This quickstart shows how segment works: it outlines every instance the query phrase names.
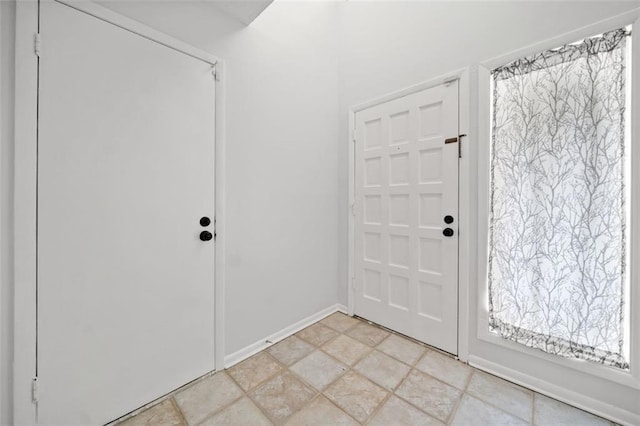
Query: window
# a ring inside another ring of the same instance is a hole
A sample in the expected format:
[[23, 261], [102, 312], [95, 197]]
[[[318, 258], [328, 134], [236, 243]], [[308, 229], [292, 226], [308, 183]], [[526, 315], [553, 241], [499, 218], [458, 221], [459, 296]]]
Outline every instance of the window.
[[492, 71], [493, 99], [491, 149], [489, 264], [489, 329], [503, 338], [556, 355], [584, 359], [624, 369], [629, 369], [625, 303], [628, 293], [627, 243], [628, 239], [628, 137], [626, 117], [630, 31], [624, 28], [515, 61]]

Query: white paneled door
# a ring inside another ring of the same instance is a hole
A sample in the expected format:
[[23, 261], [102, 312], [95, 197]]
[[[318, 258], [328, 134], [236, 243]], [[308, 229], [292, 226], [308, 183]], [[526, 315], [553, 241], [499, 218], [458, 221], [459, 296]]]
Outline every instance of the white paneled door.
[[214, 369], [214, 241], [201, 241], [201, 232], [213, 232], [213, 225], [201, 226], [200, 219], [214, 215], [214, 115], [215, 85], [211, 65], [62, 4], [48, 0], [41, 3], [40, 28], [39, 101], [37, 271], [37, 329], [38, 421], [44, 425], [95, 425], [107, 423]]
[[457, 354], [458, 271], [458, 85], [455, 81], [392, 100], [357, 112], [355, 116], [355, 192], [356, 196], [355, 239], [355, 314], [451, 353]]

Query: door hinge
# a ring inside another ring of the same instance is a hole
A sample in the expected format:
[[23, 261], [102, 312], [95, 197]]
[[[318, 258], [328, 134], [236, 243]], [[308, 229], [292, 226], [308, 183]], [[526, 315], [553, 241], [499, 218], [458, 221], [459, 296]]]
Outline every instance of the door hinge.
[[33, 403], [37, 403], [38, 401], [38, 381], [37, 377], [36, 377], [32, 379], [32, 401]]
[[221, 77], [221, 73], [217, 64], [214, 64], [212, 68], [212, 75], [214, 76], [214, 80], [216, 81], [220, 81]]
[[34, 37], [34, 52], [36, 55], [36, 56], [40, 57], [41, 49], [41, 37], [39, 33], [36, 33]]
[[351, 212], [352, 216], [356, 216], [356, 204], [355, 202], [351, 204]]
[[214, 224], [213, 235], [213, 240], [215, 241], [217, 237], [217, 229], [216, 222], [216, 218], [214, 215], [213, 226]]

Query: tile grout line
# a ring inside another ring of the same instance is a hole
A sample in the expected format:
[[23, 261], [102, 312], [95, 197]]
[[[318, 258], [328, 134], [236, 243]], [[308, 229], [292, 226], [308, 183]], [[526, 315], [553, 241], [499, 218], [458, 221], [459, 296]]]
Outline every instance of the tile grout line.
[[[323, 392], [327, 389], [334, 383], [350, 371], [352, 371], [352, 366], [336, 358], [322, 349], [326, 345], [336, 340], [341, 336], [349, 337], [345, 333], [355, 327], [360, 321], [348, 327], [342, 331], [338, 330], [323, 322], [324, 319], [318, 322], [340, 334], [319, 345], [316, 345], [300, 336], [296, 336], [299, 332], [293, 335], [312, 346], [314, 350], [293, 362], [289, 365], [285, 365], [277, 359], [285, 368], [288, 371], [317, 393], [304, 405], [310, 404], [317, 399], [322, 398], [327, 401], [342, 413], [359, 424], [362, 424], [354, 418], [335, 403], [335, 402]], [[290, 368], [299, 362], [308, 357], [316, 351], [318, 351], [328, 356], [335, 361], [346, 367], [345, 371], [334, 379], [331, 383], [327, 384], [322, 390], [318, 390], [312, 385]], [[354, 362], [354, 365], [374, 349], [369, 347], [370, 351], [361, 358]], [[287, 418], [284, 424], [292, 418], [297, 413], [294, 413]], [[300, 412], [304, 407], [297, 411]]]
[[448, 417], [447, 421], [445, 423], [448, 425], [450, 425], [454, 418], [458, 410], [463, 398], [466, 394], [470, 383], [475, 373], [475, 369], [472, 369], [467, 380], [465, 385], [460, 394], [451, 412]]
[[354, 420], [354, 421], [359, 424], [363, 424], [360, 422], [340, 407], [331, 399], [323, 393], [324, 391], [320, 393], [315, 397], [313, 399], [323, 398], [331, 404], [336, 408], [342, 413], [349, 417], [349, 418]]
[[[256, 390], [266, 383], [284, 372], [283, 370], [278, 370], [273, 374], [262, 381], [258, 383], [252, 388], [246, 390], [241, 386], [239, 384], [231, 374], [228, 374], [241, 390], [244, 394], [251, 402], [263, 415], [272, 425], [278, 425], [268, 414], [258, 402], [254, 399], [250, 393]], [[252, 355], [252, 357], [256, 355], [263, 352], [269, 357], [286, 370], [289, 369], [282, 363], [272, 355], [269, 353], [268, 349], [276, 345], [272, 345], [256, 354]], [[238, 365], [247, 360], [252, 358], [250, 357], [235, 365]]]
[[[281, 369], [257, 384], [251, 389], [245, 390], [233, 376], [229, 371], [242, 363], [263, 352], [280, 364], [278, 360], [269, 353], [268, 354], [268, 349], [276, 345], [272, 345], [247, 358], [227, 369], [223, 370], [232, 381], [240, 390], [242, 392], [242, 396], [234, 401], [234, 402], [225, 406], [225, 409], [243, 397], [246, 397], [260, 412], [271, 424], [276, 425], [267, 414], [251, 396], [249, 393], [258, 388], [271, 379], [281, 373]], [[221, 409], [207, 417], [207, 419], [222, 411]]]
[[[359, 424], [363, 425], [372, 416], [368, 416], [364, 423], [359, 421], [339, 406], [337, 404], [331, 397], [324, 393], [328, 389], [336, 382], [350, 372], [358, 374], [376, 386], [379, 386], [371, 381], [371, 380], [357, 372], [354, 368], [355, 366], [374, 351], [375, 347], [370, 346], [363, 342], [347, 334], [346, 333], [354, 328], [364, 322], [358, 319], [359, 321], [346, 329], [333, 339], [323, 344], [322, 347], [318, 346], [317, 349], [323, 353], [325, 353], [332, 358], [347, 366], [347, 370], [324, 388], [320, 393], [325, 399], [329, 401], [344, 414], [353, 419]], [[368, 348], [367, 352], [353, 362], [353, 366], [339, 360], [330, 354], [325, 352], [322, 348], [333, 341], [337, 340], [340, 336], [344, 336], [354, 340]], [[386, 400], [387, 396], [383, 402]]]
[[267, 420], [267, 421], [273, 425], [276, 425], [276, 421], [275, 423], [271, 418], [264, 410], [258, 402], [254, 400], [252, 396], [248, 393], [244, 394], [248, 399], [259, 411]]
[[[308, 404], [315, 399], [320, 394], [317, 389], [292, 370], [286, 365], [270, 353], [267, 354], [278, 364], [283, 368], [273, 375], [259, 384], [255, 386], [252, 392], [256, 390], [270, 380], [278, 376], [288, 372], [310, 389], [315, 393], [303, 406], [302, 408], [284, 419], [281, 424], [284, 425], [298, 412], [302, 410]], [[273, 425], [280, 425], [267, 414], [256, 400], [247, 392], [247, 396]], [[316, 346], [300, 337], [297, 337], [314, 347], [313, 351], [292, 363], [291, 366], [311, 355], [317, 350], [318, 350]], [[265, 352], [269, 352], [267, 347]], [[284, 338], [280, 341], [286, 340]]]
[[[387, 336], [381, 340], [378, 344], [371, 346], [345, 333], [353, 329], [363, 321], [358, 319], [358, 323], [355, 323], [343, 331], [335, 330], [340, 333], [340, 335], [318, 347], [316, 349], [328, 355], [328, 356], [346, 366], [348, 367], [345, 372], [336, 378], [321, 391], [319, 394], [331, 403], [343, 413], [354, 420], [359, 424], [364, 425], [373, 418], [379, 409], [383, 406], [393, 393], [374, 382], [354, 369], [360, 362], [372, 353], [377, 350], [377, 347], [390, 336]], [[375, 386], [379, 387], [384, 390], [387, 394], [384, 399], [380, 402], [371, 414], [362, 422], [359, 421], [352, 416], [343, 409], [324, 392], [342, 377], [349, 373], [347, 372], [352, 372], [361, 376]], [[323, 347], [339, 338], [341, 335], [354, 340], [367, 347], [368, 350], [350, 365], [340, 360], [323, 350]]]
[[140, 414], [157, 406], [180, 393], [190, 388], [200, 382], [203, 381], [219, 372], [221, 370], [213, 370], [167, 393], [144, 405], [108, 423], [107, 426], [117, 426], [135, 417]]
[[[383, 387], [375, 383], [367, 377], [350, 368], [349, 371], [351, 371], [355, 374], [357, 374], [363, 378], [365, 380], [372, 384], [376, 387], [380, 388], [387, 393], [389, 393], [389, 391]], [[367, 417], [368, 418], [363, 421], [365, 422], [361, 422], [356, 419], [356, 422], [362, 425], [366, 424], [367, 421], [372, 417], [373, 413], [372, 411], [372, 414]], [[322, 395], [326, 397], [329, 400], [333, 402], [333, 401], [329, 396], [324, 393], [324, 391], [330, 388], [332, 386], [328, 386], [322, 391]], [[347, 414], [350, 414], [346, 412], [346, 411], [338, 406], [337, 403], [334, 403], [339, 409]], [[385, 401], [387, 397], [385, 397], [378, 406], [382, 405], [382, 401]], [[336, 379], [335, 383], [339, 379]], [[345, 375], [347, 374], [346, 372]]]
[[[442, 354], [456, 362], [460, 362], [463, 364], [468, 366], [472, 371], [471, 378], [475, 369], [467, 364], [462, 362], [451, 356], [451, 354], [444, 352], [425, 344], [418, 344], [425, 349], [424, 353], [418, 357], [403, 380], [397, 387], [396, 389], [400, 387], [401, 385], [411, 373], [411, 371], [415, 370], [449, 387], [451, 387], [461, 392], [456, 405], [450, 414], [447, 418], [451, 417], [453, 412], [457, 411], [457, 405], [461, 399], [465, 391], [460, 389], [440, 379], [422, 371], [416, 367], [418, 363], [428, 355], [431, 351]], [[440, 421], [440, 419], [418, 407], [410, 401], [407, 400], [393, 391], [393, 395], [394, 395], [417, 409], [428, 416], [437, 420]], [[414, 339], [392, 331], [390, 333], [402, 338], [406, 339], [415, 343]], [[372, 326], [388, 331], [385, 327], [376, 324], [369, 321], [364, 321]], [[465, 390], [470, 381], [470, 377], [465, 386]], [[386, 338], [385, 339], [378, 344], [381, 344]]]
[[[410, 365], [407, 372], [402, 378], [392, 389], [388, 390], [388, 394], [374, 410], [364, 424], [366, 424], [372, 420], [377, 415], [393, 395], [397, 397], [395, 393], [406, 380], [409, 375], [414, 368]], [[387, 356], [404, 364], [404, 365], [408, 365], [407, 364], [387, 354]], [[391, 336], [387, 336], [387, 338], [383, 339], [378, 346], [390, 337]], [[418, 356], [419, 361], [423, 356]], [[377, 346], [373, 349], [377, 351]], [[380, 351], [379, 352], [384, 354], [384, 352]]]
[[[528, 421], [532, 424], [531, 420], [532, 414], [529, 416], [529, 420], [523, 418], [517, 415], [506, 410], [501, 406], [498, 405], [493, 402], [488, 400], [489, 398], [484, 396], [476, 395], [469, 393], [466, 390], [465, 393], [468, 397], [476, 399], [485, 404], [497, 409], [502, 412], [510, 416], [523, 421]], [[480, 370], [474, 370], [474, 374]], [[532, 400], [532, 410], [533, 408], [533, 398]], [[528, 390], [533, 393], [535, 392]], [[512, 382], [507, 382], [510, 383]]]
[[169, 399], [170, 402], [174, 408], [174, 409], [178, 414], [180, 418], [185, 426], [189, 426], [189, 425], [184, 414], [175, 400], [173, 396], [172, 395]]

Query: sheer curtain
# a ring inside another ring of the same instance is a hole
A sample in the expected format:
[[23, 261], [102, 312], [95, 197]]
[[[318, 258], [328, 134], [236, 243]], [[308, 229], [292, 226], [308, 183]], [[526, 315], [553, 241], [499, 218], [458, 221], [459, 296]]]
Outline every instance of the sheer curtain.
[[509, 340], [553, 354], [589, 360], [626, 369], [630, 368], [624, 351], [624, 313], [626, 268], [625, 133], [625, 69], [629, 31], [621, 29], [515, 61], [492, 71], [493, 89], [493, 120], [491, 162], [491, 211], [489, 261], [489, 314], [491, 331]]

